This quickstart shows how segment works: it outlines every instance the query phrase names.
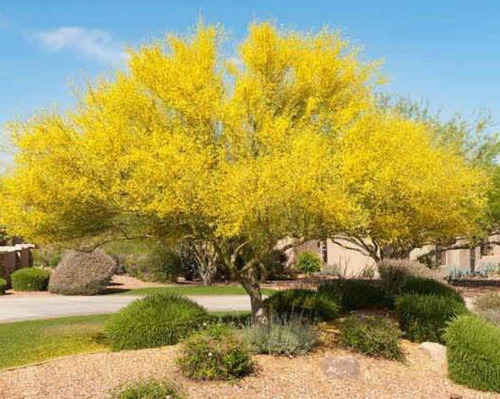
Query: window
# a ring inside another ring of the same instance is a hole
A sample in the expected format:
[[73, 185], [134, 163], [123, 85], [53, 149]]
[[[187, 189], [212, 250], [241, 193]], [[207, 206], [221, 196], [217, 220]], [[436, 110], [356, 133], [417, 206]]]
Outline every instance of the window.
[[327, 241], [325, 240], [323, 240], [319, 242], [319, 254], [324, 264], [327, 264], [328, 262], [328, 252]]

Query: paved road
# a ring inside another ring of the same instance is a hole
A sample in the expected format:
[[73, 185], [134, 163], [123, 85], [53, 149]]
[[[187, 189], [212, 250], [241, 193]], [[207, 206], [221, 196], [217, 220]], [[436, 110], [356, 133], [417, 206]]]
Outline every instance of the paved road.
[[[117, 311], [139, 297], [134, 296], [102, 295], [89, 297], [81, 296], [58, 296], [36, 297], [20, 296], [22, 297], [11, 297], [7, 296], [0, 298], [0, 323], [16, 321], [40, 319], [67, 316], [112, 313]], [[248, 296], [244, 295], [226, 296], [195, 296], [189, 297], [211, 311], [245, 311], [250, 310], [250, 304]]]

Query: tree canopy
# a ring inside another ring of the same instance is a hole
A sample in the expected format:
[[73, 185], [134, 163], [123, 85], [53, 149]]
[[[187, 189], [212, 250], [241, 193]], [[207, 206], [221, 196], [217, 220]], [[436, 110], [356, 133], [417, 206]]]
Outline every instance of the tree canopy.
[[426, 124], [395, 112], [380, 112], [372, 90], [379, 84], [378, 63], [361, 62], [358, 50], [337, 34], [326, 29], [314, 34], [279, 30], [271, 23], [251, 23], [248, 35], [238, 48], [238, 57], [222, 58], [223, 34], [219, 28], [200, 24], [193, 35], [175, 36], [131, 50], [127, 69], [87, 86], [74, 109], [67, 112], [43, 112], [26, 121], [13, 122], [9, 127], [16, 153], [14, 166], [2, 180], [0, 189], [1, 223], [14, 233], [38, 242], [97, 243], [112, 239], [149, 236], [163, 240], [211, 242], [221, 259], [250, 293], [254, 313], [260, 309], [261, 299], [256, 272], [274, 249], [311, 239], [347, 237], [371, 255], [382, 256], [381, 247], [408, 248], [438, 237], [470, 234], [476, 227], [486, 202], [484, 187], [489, 184], [485, 174], [454, 151], [434, 143]]

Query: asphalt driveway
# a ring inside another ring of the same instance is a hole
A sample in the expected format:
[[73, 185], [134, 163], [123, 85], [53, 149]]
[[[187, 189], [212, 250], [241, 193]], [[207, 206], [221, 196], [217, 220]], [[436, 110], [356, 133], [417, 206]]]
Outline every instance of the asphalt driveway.
[[[98, 296], [62, 296], [32, 297], [28, 296], [14, 297], [5, 296], [0, 298], [0, 323], [27, 320], [61, 317], [65, 316], [86, 315], [110, 313], [116, 312], [120, 309], [139, 297], [131, 296], [107, 295], [102, 295]], [[250, 311], [250, 305], [249, 297], [245, 295], [226, 295], [224, 296], [191, 296], [190, 298], [206, 308], [210, 311]]]

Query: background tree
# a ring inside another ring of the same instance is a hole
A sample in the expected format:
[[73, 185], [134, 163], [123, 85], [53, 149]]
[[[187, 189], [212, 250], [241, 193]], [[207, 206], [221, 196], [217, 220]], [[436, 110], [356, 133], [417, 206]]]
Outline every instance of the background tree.
[[[380, 109], [386, 112], [396, 112], [412, 120], [425, 124], [433, 138], [434, 144], [462, 157], [466, 160], [467, 164], [483, 171], [489, 180], [481, 186], [487, 198], [486, 209], [475, 230], [452, 236], [448, 235], [437, 237], [432, 243], [437, 244], [437, 250], [472, 248], [482, 244], [493, 243], [500, 244], [500, 240], [490, 238], [500, 233], [500, 165], [498, 164], [500, 152], [500, 137], [497, 125], [487, 113], [479, 113], [472, 120], [468, 120], [460, 114], [456, 114], [449, 118], [443, 118], [440, 112], [431, 110], [428, 103], [415, 101], [410, 98], [385, 95], [379, 95], [378, 100]], [[462, 239], [457, 243], [458, 238]]]
[[373, 95], [378, 65], [360, 62], [357, 51], [335, 33], [323, 30], [314, 35], [278, 30], [270, 23], [252, 23], [247, 37], [239, 48], [239, 63], [232, 63], [221, 58], [218, 51], [223, 36], [217, 28], [199, 25], [195, 34], [186, 37], [170, 36], [164, 41], [131, 50], [128, 69], [109, 80], [101, 80], [87, 87], [75, 108], [67, 113], [44, 112], [27, 121], [9, 125], [16, 153], [15, 164], [0, 184], [1, 221], [9, 230], [39, 243], [66, 242], [70, 245], [98, 245], [111, 239], [152, 238], [166, 243], [196, 243], [209, 248], [249, 293], [254, 316], [262, 307], [259, 275], [277, 249], [285, 249], [309, 239], [322, 239], [343, 233], [354, 239], [370, 237], [375, 245], [415, 244], [445, 230], [449, 234], [474, 227], [474, 216], [482, 211], [483, 197], [477, 186], [483, 175], [446, 148], [434, 148], [424, 125], [398, 115], [386, 115], [377, 109]]

